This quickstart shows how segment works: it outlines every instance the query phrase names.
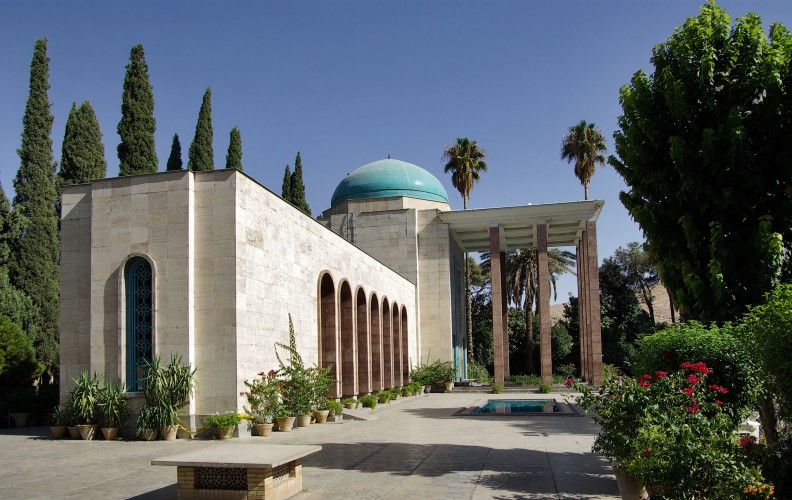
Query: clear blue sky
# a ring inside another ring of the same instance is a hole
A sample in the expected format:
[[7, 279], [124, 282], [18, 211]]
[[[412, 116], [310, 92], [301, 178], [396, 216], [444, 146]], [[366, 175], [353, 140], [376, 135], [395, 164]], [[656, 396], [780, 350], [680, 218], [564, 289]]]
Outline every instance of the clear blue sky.
[[[470, 208], [580, 200], [584, 194], [571, 166], [559, 159], [560, 142], [568, 127], [583, 119], [597, 123], [606, 137], [611, 154], [619, 113], [618, 92], [636, 70], [650, 67], [651, 48], [699, 10], [700, 2], [685, 0], [641, 1], [632, 0], [392, 1], [236, 1], [232, 2], [4, 0], [0, 6], [0, 177], [7, 196], [12, 197], [34, 40], [47, 36], [49, 45], [54, 157], [59, 160], [65, 122], [72, 102], [91, 101], [102, 128], [109, 176], [117, 175], [117, 134], [124, 72], [132, 45], [144, 44], [156, 105], [156, 148], [163, 171], [174, 132], [180, 135], [185, 163], [204, 89], [212, 87], [215, 166], [224, 167], [230, 129], [236, 125], [242, 130], [244, 172], [279, 194], [284, 169], [301, 150], [308, 201], [315, 215], [328, 208], [333, 190], [347, 172], [388, 155], [419, 165], [436, 175], [444, 184], [456, 209], [463, 203], [442, 169], [442, 148], [459, 136], [469, 136], [486, 149], [489, 170], [471, 192]], [[597, 169], [590, 186], [590, 197], [606, 201], [598, 226], [600, 260], [628, 242], [643, 240], [640, 230], [617, 199], [625, 184], [611, 167]], [[733, 18], [749, 11], [758, 13], [766, 25], [778, 21], [792, 29], [792, 3], [788, 0], [720, 1]], [[576, 290], [574, 277], [559, 284], [559, 302]]]

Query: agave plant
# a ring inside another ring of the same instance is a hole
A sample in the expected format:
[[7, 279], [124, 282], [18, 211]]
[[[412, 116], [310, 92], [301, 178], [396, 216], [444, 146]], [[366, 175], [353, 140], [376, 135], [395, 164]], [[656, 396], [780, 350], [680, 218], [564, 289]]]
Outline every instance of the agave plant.
[[108, 379], [100, 394], [98, 404], [100, 412], [107, 427], [112, 428], [121, 427], [128, 416], [129, 411], [128, 402], [126, 395], [127, 390], [125, 385]]
[[79, 423], [92, 424], [98, 415], [98, 404], [101, 391], [101, 383], [102, 377], [96, 373], [92, 378], [88, 371], [82, 371], [77, 379], [73, 379], [75, 386], [70, 395], [70, 404]]

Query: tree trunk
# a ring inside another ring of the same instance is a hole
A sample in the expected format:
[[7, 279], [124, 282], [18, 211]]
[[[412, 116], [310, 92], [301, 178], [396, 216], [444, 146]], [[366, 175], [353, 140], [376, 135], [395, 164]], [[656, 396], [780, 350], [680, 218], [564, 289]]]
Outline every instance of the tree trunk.
[[777, 417], [775, 411], [775, 407], [771, 396], [759, 396], [759, 412], [762, 425], [761, 430], [766, 442], [771, 445], [772, 445], [778, 442], [778, 438]]
[[670, 291], [667, 288], [667, 292], [669, 300], [671, 318], [671, 322], [672, 324], [676, 322], [675, 319], [675, 309], [673, 297]]
[[[534, 353], [533, 318], [533, 310], [532, 304], [525, 308], [526, 328], [526, 374], [530, 375], [534, 373]], [[526, 299], [526, 305], [529, 303]]]

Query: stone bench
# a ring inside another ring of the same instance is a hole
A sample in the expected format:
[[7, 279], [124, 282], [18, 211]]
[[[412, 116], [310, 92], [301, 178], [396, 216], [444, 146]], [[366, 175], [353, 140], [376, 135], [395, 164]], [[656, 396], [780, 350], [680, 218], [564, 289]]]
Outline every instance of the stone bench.
[[279, 499], [288, 498], [302, 491], [302, 471], [301, 458], [322, 450], [321, 446], [316, 445], [238, 444], [224, 443], [153, 460], [152, 465], [177, 466], [178, 499]]

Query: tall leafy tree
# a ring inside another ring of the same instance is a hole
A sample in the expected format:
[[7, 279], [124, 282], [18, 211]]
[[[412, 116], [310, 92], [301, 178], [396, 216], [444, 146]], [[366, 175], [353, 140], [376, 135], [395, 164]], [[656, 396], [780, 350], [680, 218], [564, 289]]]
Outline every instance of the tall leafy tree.
[[623, 276], [627, 287], [639, 296], [641, 301], [647, 306], [649, 316], [653, 325], [655, 323], [653, 287], [660, 283], [656, 267], [650, 255], [644, 251], [639, 242], [629, 242], [627, 248], [621, 247], [617, 248], [612, 259]]
[[181, 146], [178, 134], [174, 134], [172, 142], [171, 149], [167, 163], [167, 171], [181, 170], [183, 167], [182, 155], [181, 150]]
[[102, 140], [102, 135], [96, 115], [90, 103], [86, 100], [78, 108], [73, 104], [67, 120], [62, 150], [59, 178], [61, 184], [76, 184], [88, 182], [105, 177], [107, 168]]
[[303, 181], [303, 172], [300, 152], [298, 150], [295, 160], [295, 167], [290, 180], [291, 196], [290, 200], [293, 205], [308, 215], [311, 216], [311, 211], [306, 198], [305, 187]]
[[[475, 182], [479, 180], [480, 173], [487, 171], [487, 165], [484, 159], [487, 153], [473, 140], [465, 137], [457, 139], [456, 143], [447, 145], [444, 149], [443, 158], [446, 163], [444, 169], [445, 173], [451, 173], [453, 185], [459, 192], [463, 199], [463, 208], [467, 210], [467, 202]], [[466, 265], [465, 272], [466, 312], [468, 361], [473, 362], [472, 307], [470, 285], [470, 268]], [[465, 257], [466, 262], [468, 257], [466, 252]]]
[[242, 161], [242, 150], [241, 135], [238, 127], [234, 126], [230, 133], [230, 139], [228, 151], [226, 157], [226, 168], [233, 168], [239, 170], [243, 170]]
[[156, 129], [156, 122], [154, 116], [154, 103], [153, 90], [149, 80], [148, 66], [146, 62], [143, 46], [139, 44], [132, 47], [124, 81], [122, 101], [122, 117], [116, 129], [122, 141], [117, 148], [119, 160], [119, 176], [132, 175], [156, 172], [158, 167], [158, 159], [156, 154], [154, 133]]
[[583, 119], [580, 123], [569, 128], [568, 132], [562, 140], [561, 153], [561, 158], [570, 163], [574, 163], [574, 171], [584, 188], [584, 199], [588, 200], [588, 188], [591, 178], [595, 172], [596, 164], [605, 165], [605, 158], [603, 154], [607, 151], [603, 135], [594, 123], [588, 123]]
[[727, 13], [713, 2], [703, 5], [698, 17], [689, 18], [664, 43], [656, 45], [652, 54], [653, 74], [638, 71], [619, 93], [623, 112], [614, 135], [617, 155], [608, 160], [625, 180], [628, 188], [619, 198], [641, 227], [664, 285], [671, 291], [677, 305], [687, 319], [722, 322], [738, 319], [748, 305], [757, 305], [777, 283], [790, 281], [789, 256], [792, 244], [792, 71], [792, 37], [784, 25], [772, 24], [768, 38], [757, 15], [749, 14], [732, 23]]
[[282, 193], [281, 197], [285, 200], [291, 202], [291, 177], [290, 166], [287, 164], [284, 171], [284, 175], [282, 183]]
[[49, 84], [49, 59], [47, 55], [47, 39], [39, 39], [36, 43], [31, 65], [30, 80], [30, 90], [23, 120], [22, 144], [18, 152], [21, 162], [15, 179], [14, 218], [19, 221], [19, 233], [12, 242], [9, 263], [9, 273], [12, 284], [30, 298], [39, 315], [36, 336], [33, 340], [38, 358], [53, 372], [57, 364], [58, 354], [59, 282], [59, 247], [57, 203], [57, 189], [51, 139], [51, 130], [53, 121], [48, 94]]
[[195, 171], [210, 170], [214, 170], [213, 133], [211, 113], [211, 88], [207, 88], [203, 96], [202, 104], [200, 109], [194, 138], [189, 149], [188, 169]]

